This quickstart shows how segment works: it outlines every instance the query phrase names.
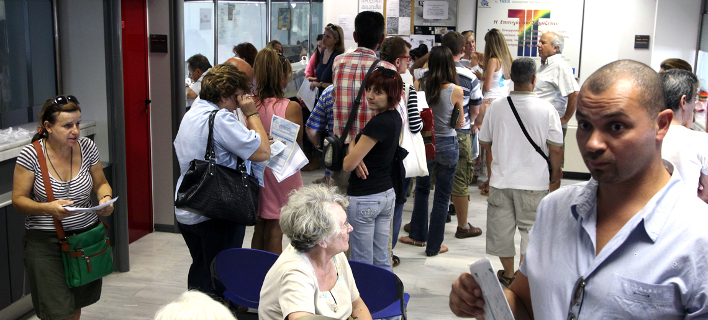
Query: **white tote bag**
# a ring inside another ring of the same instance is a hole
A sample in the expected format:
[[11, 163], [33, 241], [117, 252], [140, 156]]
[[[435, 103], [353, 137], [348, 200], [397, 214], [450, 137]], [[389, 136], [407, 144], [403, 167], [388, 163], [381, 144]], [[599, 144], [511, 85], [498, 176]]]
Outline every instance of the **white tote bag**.
[[408, 114], [407, 103], [409, 96], [409, 86], [405, 85], [405, 104], [403, 108], [404, 124], [401, 130], [401, 135], [399, 139], [399, 145], [410, 153], [402, 160], [406, 171], [405, 177], [409, 178], [421, 176], [428, 176], [429, 174], [427, 167], [427, 163], [424, 142], [420, 132], [413, 134], [408, 123]]

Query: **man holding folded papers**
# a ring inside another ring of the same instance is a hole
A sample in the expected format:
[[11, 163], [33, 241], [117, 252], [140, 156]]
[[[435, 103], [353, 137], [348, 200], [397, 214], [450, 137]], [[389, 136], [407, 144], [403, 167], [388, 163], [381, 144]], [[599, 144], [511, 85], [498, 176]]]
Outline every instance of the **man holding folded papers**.
[[[621, 60], [606, 65], [589, 77], [579, 92], [576, 117], [578, 121], [577, 142], [584, 161], [592, 176], [591, 181], [562, 188], [551, 194], [541, 201], [524, 260], [514, 281], [504, 293], [516, 319], [704, 319], [708, 317], [708, 238], [704, 228], [708, 221], [708, 206], [695, 195], [695, 191], [686, 189], [678, 172], [670, 162], [661, 159], [661, 146], [672, 120], [672, 112], [666, 108], [663, 84], [657, 73], [644, 64], [628, 60]], [[456, 316], [484, 319], [482, 290], [469, 273], [464, 273], [453, 283], [449, 306]]]

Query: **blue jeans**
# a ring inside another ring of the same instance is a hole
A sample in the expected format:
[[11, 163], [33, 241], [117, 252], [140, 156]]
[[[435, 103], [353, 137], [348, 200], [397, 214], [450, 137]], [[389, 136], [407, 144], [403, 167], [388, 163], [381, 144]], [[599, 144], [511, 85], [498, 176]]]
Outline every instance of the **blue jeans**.
[[428, 226], [428, 202], [430, 191], [430, 176], [416, 177], [415, 199], [411, 222], [411, 231], [409, 237], [413, 240], [421, 242], [427, 242], [426, 254], [437, 254], [440, 250], [444, 237], [444, 231], [448, 210], [448, 204], [451, 194], [454, 176], [459, 156], [459, 147], [456, 135], [448, 137], [436, 137], [436, 158], [428, 161], [428, 171], [432, 174], [436, 168], [436, 180], [432, 211], [430, 215], [430, 226]]
[[366, 196], [348, 196], [349, 204], [346, 210], [349, 224], [353, 227], [353, 231], [349, 234], [350, 238], [350, 260], [372, 264], [386, 269], [392, 271], [388, 253], [389, 233], [390, 224], [395, 202], [395, 193], [393, 188], [386, 191]]
[[[393, 220], [392, 231], [392, 249], [395, 248], [400, 230], [402, 222], [402, 213], [404, 204], [396, 204], [394, 208]], [[412, 178], [404, 178], [403, 186], [404, 190], [408, 190]]]

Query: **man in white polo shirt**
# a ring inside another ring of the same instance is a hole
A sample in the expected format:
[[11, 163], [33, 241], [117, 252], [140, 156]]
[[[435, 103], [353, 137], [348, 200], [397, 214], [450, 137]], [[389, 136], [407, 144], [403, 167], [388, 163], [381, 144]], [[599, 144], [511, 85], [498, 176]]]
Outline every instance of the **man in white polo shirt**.
[[[508, 99], [498, 99], [491, 103], [484, 118], [480, 132], [479, 142], [492, 157], [490, 172], [490, 192], [488, 200], [487, 219], [486, 253], [499, 257], [505, 270], [499, 270], [497, 276], [502, 284], [509, 286], [514, 278], [514, 262], [515, 250], [514, 239], [515, 229], [518, 228], [521, 235], [521, 245], [520, 252], [522, 262], [528, 242], [528, 233], [535, 221], [537, 207], [542, 198], [558, 187], [562, 175], [560, 169], [563, 139], [560, 121], [554, 108], [550, 103], [539, 98], [534, 92], [536, 65], [531, 58], [519, 58], [512, 63], [511, 76], [515, 90], [510, 93]], [[514, 107], [524, 128], [523, 130], [514, 112]]]
[[534, 91], [540, 98], [551, 103], [557, 111], [563, 130], [563, 137], [567, 129], [567, 124], [570, 119], [574, 115], [576, 107], [576, 98], [580, 88], [574, 76], [572, 67], [565, 60], [561, 55], [564, 45], [564, 37], [553, 32], [547, 32], [542, 35], [538, 45], [538, 53], [541, 59], [541, 65], [538, 69], [536, 83]]
[[673, 111], [673, 117], [671, 124], [662, 144], [662, 158], [671, 161], [679, 172], [687, 189], [697, 193], [702, 200], [707, 201], [706, 188], [699, 188], [699, 184], [708, 187], [708, 134], [688, 129], [685, 125], [690, 125], [693, 119], [693, 115], [698, 94], [698, 88], [699, 82], [697, 76], [688, 71], [677, 69], [673, 69], [659, 73], [664, 84], [666, 98], [666, 108]]

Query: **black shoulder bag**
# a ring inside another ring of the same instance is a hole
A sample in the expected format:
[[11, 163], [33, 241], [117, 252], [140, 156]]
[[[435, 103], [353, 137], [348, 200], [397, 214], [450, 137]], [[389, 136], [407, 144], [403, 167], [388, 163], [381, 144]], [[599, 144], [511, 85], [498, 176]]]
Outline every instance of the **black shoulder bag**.
[[510, 96], [507, 96], [507, 99], [510, 105], [512, 111], [525, 136], [530, 143], [536, 151], [538, 153], [542, 156], [547, 163], [549, 175], [549, 181], [551, 178], [552, 170], [549, 157], [546, 155], [544, 153], [541, 149], [532, 139], [528, 133], [516, 109]]
[[217, 164], [214, 150], [213, 129], [215, 116], [218, 110], [213, 110], [209, 119], [209, 136], [204, 160], [195, 159], [190, 162], [190, 167], [184, 176], [175, 201], [175, 207], [215, 219], [223, 219], [249, 226], [255, 225], [257, 221], [257, 215], [259, 191], [259, 184], [257, 179], [247, 173], [245, 163], [242, 159], [238, 158], [237, 170]]
[[380, 60], [378, 58], [370, 67], [362, 83], [356, 99], [353, 106], [341, 137], [336, 136], [336, 135], [325, 138], [323, 145], [324, 162], [326, 168], [332, 171], [340, 171], [342, 170], [344, 155], [344, 148], [345, 142], [352, 125], [352, 123], [358, 114], [358, 108], [361, 103], [361, 99], [365, 86], [366, 80], [371, 73], [377, 66]]

